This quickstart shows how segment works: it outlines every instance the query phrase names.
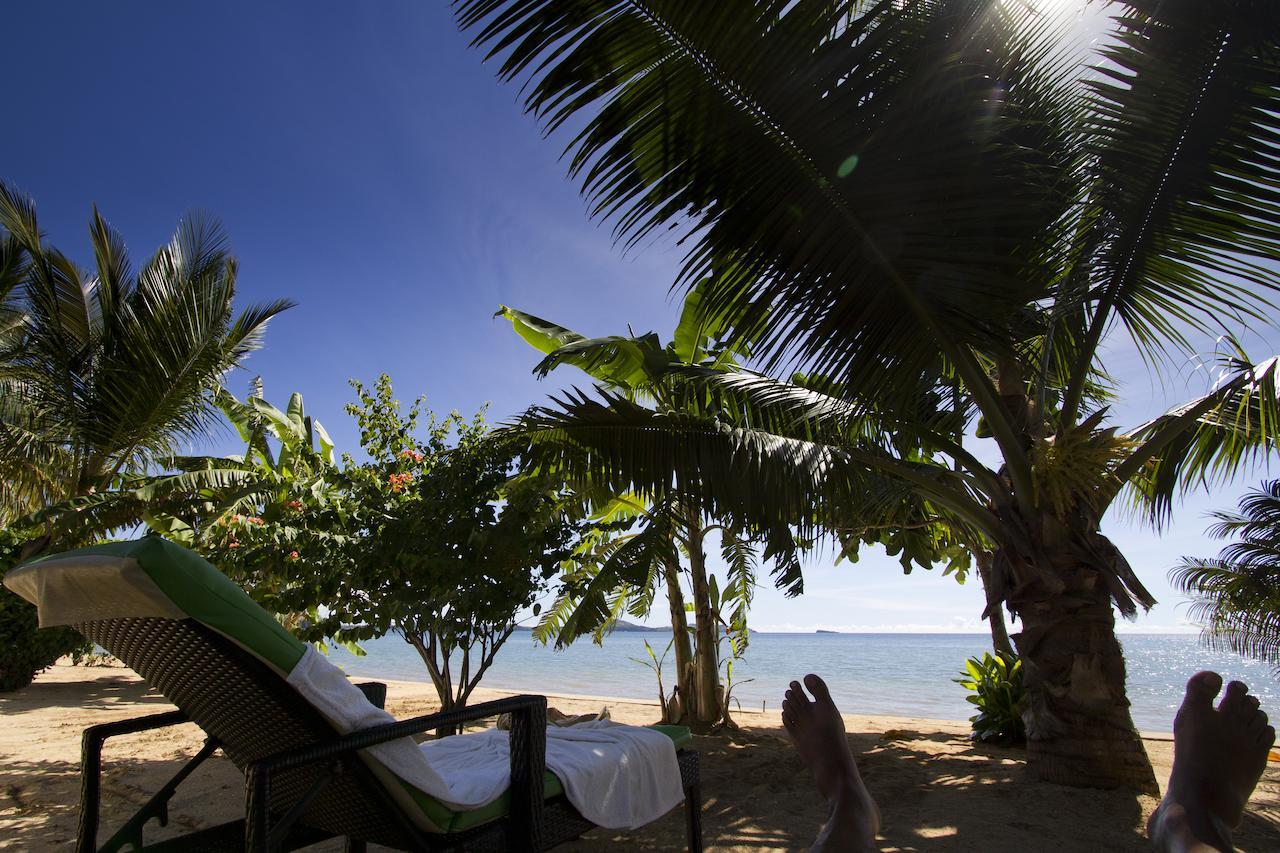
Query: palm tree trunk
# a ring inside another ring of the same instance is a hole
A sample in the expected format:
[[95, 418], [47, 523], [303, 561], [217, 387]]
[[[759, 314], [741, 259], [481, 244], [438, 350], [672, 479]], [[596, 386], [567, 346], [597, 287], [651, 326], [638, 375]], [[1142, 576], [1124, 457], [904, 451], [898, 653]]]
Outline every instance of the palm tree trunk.
[[[1011, 600], [1024, 626], [1013, 638], [1022, 659], [1029, 704], [1024, 716], [1028, 732], [1028, 766], [1039, 779], [1071, 786], [1133, 790], [1158, 796], [1159, 791], [1149, 758], [1133, 724], [1125, 691], [1125, 661], [1114, 631], [1114, 614], [1102, 567], [1092, 567], [1081, 562], [1078, 551], [1067, 544], [1054, 548], [1044, 547], [1040, 565], [1024, 565], [1026, 582]], [[1042, 579], [1048, 577], [1060, 579], [1065, 587], [1054, 593]], [[1101, 533], [1083, 534], [1101, 538]], [[1011, 557], [1002, 553], [997, 560]]]
[[973, 554], [983, 588], [987, 598], [989, 614], [988, 618], [994, 651], [1011, 655], [1015, 653], [1008, 633], [1003, 610], [999, 601], [992, 601], [992, 553], [983, 549], [975, 549]]
[[675, 697], [679, 704], [678, 710], [674, 715], [676, 719], [669, 721], [685, 724], [693, 717], [693, 708], [696, 704], [693, 653], [689, 633], [683, 593], [681, 589], [678, 564], [665, 560], [663, 568], [667, 591], [675, 655], [676, 675]]
[[694, 666], [696, 706], [690, 717], [696, 731], [708, 730], [720, 721], [723, 716], [718, 671], [718, 647], [716, 641], [716, 625], [713, 617], [703, 549], [703, 533], [699, 516], [692, 508], [687, 514], [687, 538], [695, 618]]
[[988, 619], [992, 640], [993, 650], [1011, 656], [1016, 654], [1014, 647], [1010, 639], [1002, 610], [998, 607], [990, 612]]

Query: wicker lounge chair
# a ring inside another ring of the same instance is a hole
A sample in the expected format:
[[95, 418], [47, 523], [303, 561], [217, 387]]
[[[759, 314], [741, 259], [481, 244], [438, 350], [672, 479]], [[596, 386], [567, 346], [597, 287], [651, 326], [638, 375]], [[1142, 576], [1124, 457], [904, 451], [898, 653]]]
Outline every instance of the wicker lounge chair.
[[[156, 536], [49, 556], [12, 570], [4, 579], [7, 586], [37, 604], [43, 624], [69, 624], [129, 665], [179, 710], [88, 728], [83, 737], [82, 795], [77, 851], [156, 850], [288, 850], [333, 837], [345, 837], [347, 850], [360, 851], [370, 842], [407, 850], [541, 850], [571, 839], [594, 827], [566, 800], [559, 780], [545, 769], [546, 701], [543, 696], [518, 696], [342, 734], [284, 679], [306, 648], [216, 569], [191, 552]], [[398, 778], [359, 749], [502, 713], [510, 713], [511, 783], [506, 795], [479, 810], [458, 812]], [[204, 747], [101, 847], [97, 843], [103, 741], [112, 736], [145, 731], [192, 721], [208, 734]], [[246, 774], [244, 819], [143, 847], [143, 827], [153, 817], [166, 824], [168, 802], [184, 779], [219, 748]], [[687, 748], [688, 730], [659, 726], [674, 740], [684, 789], [689, 850], [701, 850], [698, 754]], [[373, 704], [382, 707], [385, 685], [359, 685]]]

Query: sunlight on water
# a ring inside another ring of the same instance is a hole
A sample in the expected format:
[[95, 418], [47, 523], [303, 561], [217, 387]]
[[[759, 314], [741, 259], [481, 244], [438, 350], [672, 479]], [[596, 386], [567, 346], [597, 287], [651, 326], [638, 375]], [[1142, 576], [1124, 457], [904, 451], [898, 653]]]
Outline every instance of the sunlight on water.
[[[987, 635], [921, 634], [754, 634], [745, 660], [735, 666], [735, 696], [745, 708], [776, 710], [789, 680], [812, 671], [826, 677], [837, 703], [846, 713], [903, 715], [963, 720], [971, 714], [964, 690], [952, 682], [966, 658], [990, 648]], [[653, 672], [630, 658], [646, 658], [643, 642], [646, 638], [659, 654], [670, 639], [669, 633], [615, 633], [602, 648], [584, 642], [561, 652], [535, 645], [528, 633], [517, 634], [500, 653], [481, 686], [538, 692], [634, 698], [656, 701], [657, 689]], [[1264, 664], [1202, 648], [1194, 635], [1125, 635], [1121, 639], [1128, 663], [1128, 689], [1136, 725], [1143, 730], [1168, 731], [1187, 676], [1200, 669], [1216, 669], [1227, 679], [1245, 680], [1266, 706], [1280, 709], [1280, 684]], [[368, 657], [357, 659], [340, 650], [331, 659], [353, 674], [397, 680], [429, 680], [415, 652], [396, 636], [367, 643]], [[664, 678], [670, 690], [672, 668], [669, 654]]]

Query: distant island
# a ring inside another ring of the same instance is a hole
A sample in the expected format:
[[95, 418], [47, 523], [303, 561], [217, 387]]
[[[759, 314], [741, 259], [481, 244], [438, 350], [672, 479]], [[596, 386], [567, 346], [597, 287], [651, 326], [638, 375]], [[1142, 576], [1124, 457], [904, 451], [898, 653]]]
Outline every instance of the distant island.
[[817, 634], [835, 634], [837, 635], [843, 632], [838, 631], [818, 629], [814, 632]]
[[[671, 633], [671, 626], [647, 626], [622, 620], [619, 620], [613, 629], [614, 632], [660, 632]], [[516, 631], [532, 631], [534, 626], [528, 625], [518, 625]], [[749, 634], [757, 634], [758, 632], [754, 629], [749, 629]], [[819, 631], [819, 633], [840, 633], [838, 632], [829, 632]]]
[[[612, 630], [615, 632], [665, 632], [669, 633], [671, 630], [669, 626], [659, 626], [651, 627], [629, 622], [624, 620], [619, 620]], [[532, 631], [534, 626], [519, 625], [516, 630], [521, 631]]]

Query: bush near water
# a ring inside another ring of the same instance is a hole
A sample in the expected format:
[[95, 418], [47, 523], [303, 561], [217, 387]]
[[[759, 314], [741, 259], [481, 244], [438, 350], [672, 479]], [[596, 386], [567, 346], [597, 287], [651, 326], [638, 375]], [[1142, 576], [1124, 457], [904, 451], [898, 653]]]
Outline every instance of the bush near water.
[[964, 698], [979, 709], [979, 713], [969, 718], [973, 729], [971, 737], [979, 742], [1001, 744], [1023, 744], [1026, 740], [1026, 730], [1022, 715], [1026, 704], [1026, 692], [1023, 682], [1022, 662], [1018, 656], [999, 652], [995, 654], [987, 653], [967, 659], [962, 677], [953, 680], [974, 694]]
[[[34, 677], [64, 655], [87, 653], [90, 649], [88, 642], [74, 630], [62, 627], [39, 629], [36, 608], [0, 585], [0, 693], [18, 689], [31, 683]], [[15, 535], [12, 531], [0, 529], [0, 576], [16, 563], [24, 537]]]

